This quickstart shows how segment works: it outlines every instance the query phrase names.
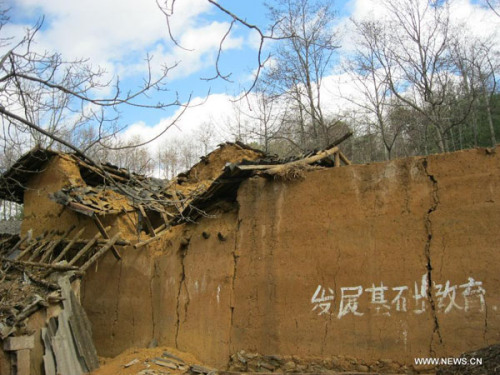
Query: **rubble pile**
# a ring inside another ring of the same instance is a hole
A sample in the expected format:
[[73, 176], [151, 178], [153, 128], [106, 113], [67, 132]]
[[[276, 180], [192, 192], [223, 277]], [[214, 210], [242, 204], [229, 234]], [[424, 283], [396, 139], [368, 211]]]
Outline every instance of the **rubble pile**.
[[332, 372], [383, 373], [395, 374], [404, 373], [427, 373], [432, 372], [432, 368], [426, 369], [414, 369], [400, 364], [389, 359], [382, 359], [371, 363], [366, 361], [347, 356], [340, 356], [325, 358], [301, 358], [294, 356], [270, 355], [263, 355], [256, 353], [252, 353], [241, 350], [231, 356], [228, 372], [261, 372], [284, 373], [325, 373]]
[[[478, 350], [472, 351], [462, 354], [459, 358], [464, 361], [468, 365], [440, 366], [437, 368], [436, 375], [495, 375], [500, 374], [500, 344], [496, 344]], [[479, 359], [483, 363], [471, 363]]]
[[166, 347], [156, 347], [158, 348], [138, 349], [133, 349], [126, 351], [117, 357], [110, 360], [102, 358], [100, 368], [91, 373], [91, 375], [172, 375], [182, 374], [197, 375], [214, 375], [217, 371], [214, 369], [203, 365], [195, 358], [190, 354], [181, 352], [175, 349]]

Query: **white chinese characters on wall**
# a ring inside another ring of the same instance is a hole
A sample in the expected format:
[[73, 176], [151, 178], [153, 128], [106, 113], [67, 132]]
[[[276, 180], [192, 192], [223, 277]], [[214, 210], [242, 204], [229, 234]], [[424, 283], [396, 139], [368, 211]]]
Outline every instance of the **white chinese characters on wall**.
[[[391, 316], [395, 312], [422, 314], [428, 309], [432, 298], [437, 311], [447, 314], [454, 310], [466, 312], [474, 310], [485, 312], [485, 296], [486, 292], [481, 281], [478, 281], [471, 277], [463, 284], [452, 285], [449, 280], [444, 283], [433, 282], [432, 291], [429, 286], [428, 275], [424, 274], [419, 282], [414, 282], [414, 289], [407, 286], [388, 286], [381, 282], [365, 288], [358, 286], [341, 287], [336, 296], [334, 289], [318, 285], [311, 299], [313, 306], [312, 310], [319, 315], [334, 314], [340, 319], [347, 315], [362, 316], [367, 312], [360, 303], [361, 296], [365, 295], [364, 301], [368, 298], [369, 311], [379, 315]], [[333, 311], [332, 306], [337, 297], [338, 308]]]

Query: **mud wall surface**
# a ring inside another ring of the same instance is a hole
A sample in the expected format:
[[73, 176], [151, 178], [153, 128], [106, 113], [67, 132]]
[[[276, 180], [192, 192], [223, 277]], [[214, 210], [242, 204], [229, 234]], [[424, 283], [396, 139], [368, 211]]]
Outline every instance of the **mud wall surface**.
[[73, 184], [83, 184], [79, 170], [76, 164], [68, 158], [61, 156], [54, 156], [46, 165], [43, 173], [35, 174], [29, 181], [27, 188], [24, 193], [24, 216], [21, 228], [22, 236], [30, 229], [33, 231], [33, 236], [37, 236], [45, 230], [64, 230], [73, 225], [81, 225], [81, 221], [74, 212], [72, 212], [61, 205], [49, 199], [49, 194], [53, 193]]
[[500, 157], [480, 149], [455, 153], [308, 172], [303, 181], [278, 182], [255, 177], [243, 183], [238, 193], [239, 208], [175, 230], [148, 252], [126, 252], [122, 266], [117, 266], [110, 253], [100, 265], [101, 271], [85, 280], [84, 305], [94, 325], [96, 344], [101, 355], [113, 355], [128, 346], [143, 344], [154, 338], [161, 345], [171, 345], [190, 352], [206, 363], [220, 367], [227, 365], [230, 355], [242, 349], [259, 353], [319, 357], [346, 355], [371, 361], [387, 357], [401, 363], [413, 363], [413, 357], [449, 356], [500, 341], [500, 301], [498, 268], [500, 244]]

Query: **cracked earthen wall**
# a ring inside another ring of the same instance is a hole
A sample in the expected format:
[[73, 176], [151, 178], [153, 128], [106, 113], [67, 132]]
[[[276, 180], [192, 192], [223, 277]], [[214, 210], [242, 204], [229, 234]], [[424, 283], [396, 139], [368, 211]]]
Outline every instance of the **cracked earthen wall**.
[[500, 322], [497, 310], [500, 306], [498, 263], [500, 255], [500, 157], [480, 149], [454, 153], [309, 172], [304, 180], [284, 183], [254, 178], [243, 183], [238, 193], [238, 208], [192, 225], [175, 228], [169, 236], [146, 251], [128, 250], [121, 265], [109, 253], [100, 264], [101, 272], [87, 274], [84, 305], [93, 323], [97, 348], [101, 355], [114, 356], [129, 346], [143, 346], [154, 339], [161, 345], [169, 345], [192, 353], [207, 364], [224, 367], [233, 353], [242, 349], [261, 353], [317, 357], [348, 355], [369, 361], [386, 358], [410, 365], [415, 357], [452, 355], [500, 341]]

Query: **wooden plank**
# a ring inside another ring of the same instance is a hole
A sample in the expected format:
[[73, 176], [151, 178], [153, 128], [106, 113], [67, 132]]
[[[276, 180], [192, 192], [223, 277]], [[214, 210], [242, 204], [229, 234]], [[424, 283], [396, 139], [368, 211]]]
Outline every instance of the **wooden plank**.
[[[93, 218], [96, 225], [98, 229], [102, 235], [105, 239], [109, 240], [110, 238], [107, 232], [108, 229], [109, 231], [109, 226], [108, 228], [104, 228], [103, 224], [97, 216], [94, 216]], [[120, 254], [114, 245], [111, 247], [113, 254], [117, 260], [121, 260], [121, 256]]]
[[18, 336], [16, 337], [10, 337], [6, 340], [5, 341], [3, 346], [5, 351], [15, 351], [25, 349], [30, 349], [34, 348], [34, 336]]
[[83, 273], [84, 272], [95, 262], [108, 250], [113, 246], [116, 241], [117, 241], [121, 234], [122, 233], [118, 232], [109, 240], [108, 244], [105, 245], [92, 256], [80, 269]]
[[90, 217], [92, 217], [95, 215], [96, 211], [85, 205], [75, 202], [69, 202], [68, 207], [75, 211]]
[[142, 205], [140, 204], [139, 203], [138, 207], [144, 220], [146, 221], [146, 224], [148, 228], [149, 234], [153, 237], [157, 236], [151, 222], [148, 217]]
[[54, 264], [61, 260], [71, 248], [74, 244], [84, 232], [85, 228], [81, 228], [75, 236], [66, 246], [61, 252], [54, 260], [52, 263], [53, 264]]
[[94, 245], [101, 236], [101, 232], [98, 232], [92, 239], [88, 241], [86, 245], [81, 249], [79, 251], [75, 256], [74, 258], [70, 260], [68, 264], [70, 265], [74, 265], [81, 257], [87, 253], [90, 248]]
[[92, 338], [91, 325], [86, 315], [84, 310], [78, 301], [73, 291], [70, 289], [70, 301], [72, 314], [69, 319], [69, 323], [77, 351], [79, 355], [83, 360], [87, 369], [93, 371], [99, 367], [99, 362], [96, 349], [93, 343]]
[[43, 356], [44, 369], [46, 375], [56, 375], [56, 367], [54, 354], [50, 342], [51, 337], [47, 328], [41, 328], [41, 334], [44, 345], [45, 350], [45, 354]]

